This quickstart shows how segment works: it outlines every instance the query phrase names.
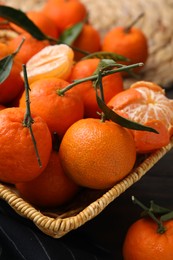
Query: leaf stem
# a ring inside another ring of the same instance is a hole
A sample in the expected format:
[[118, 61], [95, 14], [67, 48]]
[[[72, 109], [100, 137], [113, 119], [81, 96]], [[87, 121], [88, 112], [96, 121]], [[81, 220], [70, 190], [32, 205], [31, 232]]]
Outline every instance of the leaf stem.
[[25, 84], [26, 98], [26, 111], [23, 122], [23, 126], [29, 128], [30, 133], [34, 147], [34, 148], [36, 155], [39, 166], [40, 167], [42, 167], [42, 165], [40, 157], [38, 152], [37, 145], [33, 132], [32, 127], [32, 123], [33, 125], [34, 121], [31, 115], [30, 107], [29, 90], [30, 90], [28, 82], [26, 69], [26, 65], [23, 65], [24, 79]]
[[[115, 66], [120, 68], [118, 68], [110, 70], [102, 71], [101, 74], [102, 77], [119, 72], [121, 72], [125, 70], [134, 69], [132, 68], [140, 67], [144, 65], [143, 63], [138, 63], [129, 65], [116, 64]], [[74, 87], [74, 86], [87, 81], [93, 81], [97, 80], [98, 76], [97, 74], [95, 75], [94, 75], [84, 78], [76, 80], [75, 80], [70, 84], [66, 87], [62, 89], [57, 90], [57, 94], [63, 96], [65, 92], [69, 90]]]
[[17, 48], [12, 54], [14, 56], [19, 52], [25, 40], [25, 37], [22, 37], [22, 39], [18, 47]]
[[163, 234], [166, 230], [166, 229], [163, 224], [162, 221], [157, 218], [153, 213], [154, 212], [149, 211], [151, 210], [143, 204], [133, 196], [132, 197], [132, 201], [139, 206], [144, 210], [145, 210], [145, 211], [152, 219], [152, 220], [156, 222], [158, 226], [157, 232], [160, 234]]

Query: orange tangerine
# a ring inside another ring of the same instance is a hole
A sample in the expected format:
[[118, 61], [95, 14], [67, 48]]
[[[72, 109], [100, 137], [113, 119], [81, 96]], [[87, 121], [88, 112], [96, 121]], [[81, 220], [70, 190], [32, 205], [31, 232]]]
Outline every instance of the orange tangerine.
[[[84, 106], [81, 98], [73, 89], [66, 91], [62, 96], [59, 92], [70, 84], [65, 80], [53, 77], [48, 78], [44, 78], [33, 82], [30, 86], [31, 90], [30, 95], [30, 99], [31, 103], [30, 105], [32, 113], [35, 113], [43, 118], [47, 124], [52, 134], [55, 132], [57, 133], [59, 137], [62, 137], [71, 124], [84, 117], [83, 116], [84, 110]], [[24, 92], [20, 99], [19, 104], [20, 107], [25, 107], [25, 96]]]
[[87, 14], [87, 11], [85, 5], [79, 0], [48, 0], [45, 4], [42, 10], [43, 14], [44, 13], [53, 20], [58, 27], [60, 31], [61, 32], [68, 28], [70, 26], [74, 25], [79, 22], [84, 20]]
[[[87, 81], [79, 84], [74, 87], [74, 90], [78, 91], [78, 92], [81, 96], [84, 103], [84, 111], [85, 117], [99, 117], [97, 113], [97, 112], [101, 112], [100, 108], [98, 106], [96, 99], [96, 92], [92, 81]], [[92, 76], [93, 74], [96, 70], [101, 60], [97, 58], [89, 58], [91, 59], [87, 59], [81, 60], [75, 63], [72, 69], [69, 79], [70, 83], [76, 80], [79, 80], [86, 77]], [[104, 98], [106, 103], [116, 94], [123, 90], [123, 82], [122, 78], [121, 73], [116, 73], [103, 77], [103, 84]]]
[[102, 122], [101, 119], [87, 118], [79, 120], [69, 127], [64, 136], [61, 142], [59, 150], [60, 157], [63, 168], [66, 174], [79, 185], [86, 187], [97, 189], [104, 189], [109, 188], [126, 176], [133, 168], [136, 158], [135, 143], [132, 134], [128, 130], [113, 122], [109, 121]]
[[[27, 17], [45, 34], [55, 38], [58, 38], [59, 36], [59, 31], [57, 26], [53, 20], [45, 14], [43, 12], [36, 10], [31, 10], [27, 12], [26, 13]], [[12, 23], [10, 23], [11, 27], [17, 32], [21, 34], [25, 33], [26, 31], [20, 27]]]
[[20, 50], [17, 55], [17, 57], [21, 60], [23, 64], [26, 64], [30, 58], [45, 47], [49, 45], [49, 41], [45, 40], [41, 41], [34, 38], [29, 34], [27, 33], [22, 33], [12, 39], [8, 41], [8, 46], [11, 51], [15, 51], [21, 42], [24, 37], [25, 39], [25, 40]]
[[133, 84], [132, 84], [130, 88], [116, 95], [108, 102], [108, 106], [110, 106], [114, 111], [126, 116], [130, 119], [139, 123], [155, 128], [159, 133], [159, 134], [144, 131], [140, 132], [138, 130], [132, 131], [134, 135], [136, 146], [138, 152], [149, 152], [155, 149], [157, 149], [169, 143], [170, 137], [173, 133], [173, 100], [167, 98], [163, 89], [158, 85], [152, 82], [143, 81], [139, 81]]
[[36, 178], [30, 181], [22, 183], [16, 183], [16, 187], [20, 194], [20, 196], [29, 202], [37, 206], [42, 207], [50, 208], [59, 206], [64, 204], [70, 201], [76, 194], [79, 189], [78, 185], [75, 184], [64, 172], [62, 168], [58, 152], [52, 150], [48, 164], [44, 171]]
[[38, 116], [33, 114], [32, 117], [34, 121], [32, 125], [33, 134], [36, 141], [37, 147], [41, 162], [41, 168], [38, 162], [33, 142], [29, 128], [26, 126], [24, 124], [25, 109], [20, 108], [16, 107], [6, 108], [0, 111], [0, 147], [1, 145], [0, 154], [0, 180], [6, 182], [11, 183], [24, 182], [33, 179], [42, 173], [42, 172], [47, 165], [50, 155], [52, 147], [52, 141], [50, 132], [47, 125], [43, 119]]

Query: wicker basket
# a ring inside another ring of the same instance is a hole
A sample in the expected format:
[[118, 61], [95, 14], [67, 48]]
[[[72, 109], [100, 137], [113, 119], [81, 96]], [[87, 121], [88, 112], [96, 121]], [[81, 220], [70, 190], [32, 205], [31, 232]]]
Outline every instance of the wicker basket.
[[140, 158], [141, 162], [137, 165], [129, 175], [110, 189], [105, 191], [92, 190], [86, 189], [82, 190], [80, 194], [68, 205], [66, 207], [62, 208], [55, 209], [51, 211], [42, 211], [34, 207], [28, 203], [18, 196], [17, 191], [11, 186], [0, 184], [0, 197], [4, 200], [20, 215], [30, 220], [44, 233], [50, 236], [55, 238], [59, 238], [63, 236], [72, 230], [76, 229], [95, 217], [100, 213], [113, 201], [121, 194], [136, 182], [140, 180], [140, 178], [146, 174], [148, 170], [152, 168], [154, 164], [158, 162], [168, 151], [172, 149], [173, 145], [173, 136], [170, 143], [167, 146], [160, 149], [145, 158]]

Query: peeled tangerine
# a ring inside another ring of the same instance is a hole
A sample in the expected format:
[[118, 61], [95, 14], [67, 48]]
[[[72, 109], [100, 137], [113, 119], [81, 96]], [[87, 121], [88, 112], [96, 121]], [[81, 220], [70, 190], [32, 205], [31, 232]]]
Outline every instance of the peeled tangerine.
[[[74, 53], [73, 51], [68, 45], [64, 44], [56, 44], [58, 45], [53, 45], [47, 46], [44, 48], [39, 52], [33, 56], [32, 57], [26, 64], [27, 71], [27, 75], [29, 83], [32, 83], [37, 80], [44, 78], [51, 77], [55, 77], [60, 78], [66, 80], [71, 72], [71, 68], [73, 64]], [[21, 72], [21, 76], [23, 77], [23, 72]]]
[[159, 133], [155, 133], [146, 131], [132, 130], [134, 137], [136, 145], [137, 152], [142, 153], [151, 152], [156, 149], [158, 149], [168, 144], [173, 133], [173, 100], [169, 99], [165, 95], [164, 89], [152, 82], [143, 81], [139, 81], [133, 84], [132, 84], [130, 88], [120, 93], [115, 96], [108, 102], [108, 106], [112, 108], [116, 112], [128, 118], [141, 124], [149, 126], [155, 129]]

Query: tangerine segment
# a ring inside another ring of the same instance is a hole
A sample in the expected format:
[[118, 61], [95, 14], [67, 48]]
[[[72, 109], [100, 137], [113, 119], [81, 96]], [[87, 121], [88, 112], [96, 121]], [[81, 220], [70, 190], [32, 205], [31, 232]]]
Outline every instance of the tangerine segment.
[[[26, 65], [27, 69], [27, 74], [29, 83], [33, 83], [35, 81], [43, 78], [54, 77], [55, 77], [63, 79], [67, 79], [71, 71], [71, 68], [73, 64], [74, 53], [72, 49], [66, 45], [64, 44], [60, 44], [58, 45], [53, 45], [47, 46], [41, 50], [41, 51], [36, 54], [28, 61]], [[23, 72], [21, 72], [22, 78], [23, 76]]]
[[78, 121], [71, 126], [66, 132], [61, 142], [59, 151], [61, 162], [66, 174], [74, 180], [78, 184], [85, 187], [97, 189], [104, 189], [109, 188], [126, 176], [133, 168], [136, 158], [136, 152], [134, 140], [130, 132], [126, 129], [110, 121], [103, 122], [98, 119], [87, 118]]
[[39, 165], [31, 136], [30, 131], [28, 127], [23, 126], [23, 122], [25, 113], [24, 109], [15, 107], [11, 108], [6, 108], [0, 111], [0, 147], [1, 145], [0, 154], [0, 180], [6, 182], [11, 183], [24, 182], [33, 179], [42, 173], [48, 163], [52, 147], [52, 140], [50, 132], [46, 124], [41, 117], [32, 115], [34, 122], [32, 126], [33, 133], [36, 141], [38, 151], [42, 165], [42, 167]]

